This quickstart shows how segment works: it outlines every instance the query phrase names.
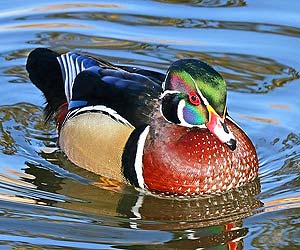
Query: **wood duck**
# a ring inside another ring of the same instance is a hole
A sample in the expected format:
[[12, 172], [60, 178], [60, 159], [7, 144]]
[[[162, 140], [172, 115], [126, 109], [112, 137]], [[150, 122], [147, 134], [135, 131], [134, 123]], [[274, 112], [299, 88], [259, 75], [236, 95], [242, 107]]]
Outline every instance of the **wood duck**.
[[228, 114], [226, 107], [226, 83], [220, 74], [207, 64], [197, 59], [184, 59], [173, 62], [165, 74], [135, 67], [116, 65], [90, 55], [72, 52], [60, 54], [45, 48], [37, 48], [29, 54], [26, 67], [31, 80], [44, 94], [47, 104], [45, 108], [46, 121], [55, 118], [59, 135], [58, 144], [69, 160], [79, 166], [102, 176], [122, 182], [128, 182], [136, 187], [158, 193], [190, 196], [223, 192], [243, 185], [254, 180], [258, 173], [258, 160], [254, 146], [246, 134], [233, 120]]

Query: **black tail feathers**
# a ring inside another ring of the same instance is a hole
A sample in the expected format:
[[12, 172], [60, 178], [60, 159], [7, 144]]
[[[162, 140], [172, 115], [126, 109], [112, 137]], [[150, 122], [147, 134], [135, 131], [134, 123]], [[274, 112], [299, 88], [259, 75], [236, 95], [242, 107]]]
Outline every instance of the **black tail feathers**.
[[66, 102], [63, 79], [60, 66], [57, 60], [59, 54], [55, 52], [45, 48], [37, 48], [30, 53], [27, 60], [26, 68], [29, 74], [29, 77], [33, 84], [42, 91], [46, 99], [47, 103], [45, 108], [46, 122], [55, 115], [62, 104]]

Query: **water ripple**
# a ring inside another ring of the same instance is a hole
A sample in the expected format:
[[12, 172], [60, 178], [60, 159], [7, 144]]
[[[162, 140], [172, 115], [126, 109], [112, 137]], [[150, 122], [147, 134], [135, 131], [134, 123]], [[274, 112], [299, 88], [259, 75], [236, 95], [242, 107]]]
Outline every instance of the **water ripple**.
[[[2, 225], [0, 240], [2, 245], [18, 248], [85, 249], [180, 249], [212, 248], [259, 249], [299, 249], [299, 239], [300, 147], [299, 120], [299, 73], [300, 67], [298, 46], [300, 34], [299, 3], [295, 1], [220, 0], [202, 1], [195, 0], [119, 1], [55, 1], [42, 3], [36, 0], [26, 1], [14, 0], [1, 5], [0, 22], [0, 79], [0, 197]], [[198, 58], [209, 63], [221, 73], [228, 83], [228, 110], [251, 137], [258, 151], [260, 163], [259, 179], [248, 186], [222, 195], [189, 200], [178, 200], [140, 192], [129, 186], [110, 181], [86, 171], [69, 162], [61, 151], [57, 150], [54, 124], [44, 124], [42, 110], [43, 100], [40, 93], [30, 83], [25, 67], [26, 58], [30, 50], [39, 46], [52, 48], [60, 52], [71, 50], [85, 51], [116, 63], [139, 66], [164, 72], [173, 61], [180, 58]]]

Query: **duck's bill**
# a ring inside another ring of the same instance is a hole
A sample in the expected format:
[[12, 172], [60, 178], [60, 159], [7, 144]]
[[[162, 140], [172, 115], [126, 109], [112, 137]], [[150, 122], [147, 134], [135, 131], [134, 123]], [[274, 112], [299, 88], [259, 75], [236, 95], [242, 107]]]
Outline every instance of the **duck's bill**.
[[221, 142], [226, 144], [231, 150], [235, 150], [236, 148], [236, 140], [234, 136], [225, 123], [225, 119], [222, 119], [214, 110], [211, 106], [208, 107], [209, 115], [209, 121], [206, 125], [206, 126]]

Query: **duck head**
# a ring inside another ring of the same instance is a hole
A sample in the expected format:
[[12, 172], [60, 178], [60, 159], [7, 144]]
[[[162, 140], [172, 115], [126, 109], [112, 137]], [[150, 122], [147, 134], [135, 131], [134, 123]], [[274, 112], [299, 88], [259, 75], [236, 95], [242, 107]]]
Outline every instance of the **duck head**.
[[175, 62], [171, 65], [167, 72], [165, 80], [163, 84], [163, 93], [161, 96], [161, 111], [165, 119], [170, 122], [183, 126], [205, 128], [209, 129], [211, 133], [215, 135], [221, 142], [226, 144], [231, 150], [235, 150], [236, 146], [236, 140], [231, 132], [228, 128], [225, 121], [226, 117], [226, 97], [227, 93], [225, 81], [220, 74], [207, 64], [199, 60], [193, 59], [183, 59]]

